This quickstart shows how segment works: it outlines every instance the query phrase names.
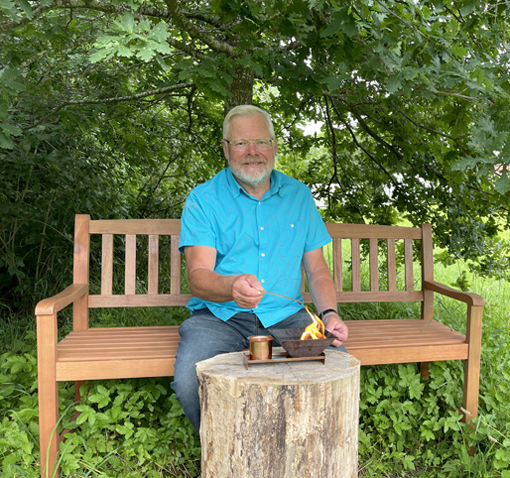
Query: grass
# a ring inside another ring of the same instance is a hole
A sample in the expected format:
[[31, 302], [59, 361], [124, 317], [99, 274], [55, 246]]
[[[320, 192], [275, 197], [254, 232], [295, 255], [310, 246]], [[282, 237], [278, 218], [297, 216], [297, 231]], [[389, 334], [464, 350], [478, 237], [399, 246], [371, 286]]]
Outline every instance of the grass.
[[[481, 277], [472, 273], [462, 263], [446, 267], [436, 263], [435, 279], [445, 284], [480, 294], [485, 298], [479, 416], [472, 429], [461, 424], [462, 364], [458, 362], [439, 362], [430, 365], [431, 378], [427, 380], [420, 378], [415, 364], [363, 367], [361, 381], [359, 456], [359, 477], [465, 477], [510, 478], [510, 413], [507, 408], [510, 401], [510, 284], [506, 281]], [[198, 438], [185, 418], [169, 386], [169, 378], [117, 381], [91, 382], [77, 422], [69, 421], [73, 408], [72, 387], [68, 384], [61, 385], [61, 414], [68, 407], [64, 425], [69, 429], [61, 465], [63, 476], [128, 477], [175, 477], [192, 478], [199, 475], [200, 448]], [[0, 358], [0, 450], [1, 475], [7, 477], [34, 477], [38, 475], [37, 384], [35, 349], [35, 319], [31, 316], [20, 316], [10, 312], [1, 324], [0, 347], [5, 351]], [[170, 315], [165, 309], [138, 311], [125, 309], [118, 312], [95, 310], [91, 319], [97, 326], [122, 325], [153, 325], [157, 323], [180, 323], [187, 315], [183, 308]], [[416, 316], [419, 307], [404, 304], [343, 304], [340, 309], [344, 317], [361, 316], [379, 317]], [[465, 305], [436, 296], [435, 309], [436, 318], [460, 331], [465, 330]], [[60, 319], [66, 329], [70, 326], [70, 318], [68, 313]], [[473, 445], [478, 452], [473, 457], [468, 452]]]

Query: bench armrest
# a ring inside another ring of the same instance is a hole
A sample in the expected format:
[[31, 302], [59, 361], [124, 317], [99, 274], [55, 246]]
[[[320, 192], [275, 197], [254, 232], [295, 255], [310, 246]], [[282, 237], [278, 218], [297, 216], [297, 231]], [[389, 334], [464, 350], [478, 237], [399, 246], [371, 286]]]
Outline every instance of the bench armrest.
[[53, 315], [65, 307], [88, 293], [88, 284], [73, 284], [58, 294], [49, 298], [41, 300], [36, 306], [35, 311], [36, 316]]
[[424, 289], [433, 291], [454, 299], [464, 302], [469, 305], [474, 306], [482, 306], [485, 304], [485, 300], [480, 295], [473, 293], [469, 293], [457, 290], [445, 285], [435, 281], [431, 281], [425, 280], [423, 283], [423, 287]]

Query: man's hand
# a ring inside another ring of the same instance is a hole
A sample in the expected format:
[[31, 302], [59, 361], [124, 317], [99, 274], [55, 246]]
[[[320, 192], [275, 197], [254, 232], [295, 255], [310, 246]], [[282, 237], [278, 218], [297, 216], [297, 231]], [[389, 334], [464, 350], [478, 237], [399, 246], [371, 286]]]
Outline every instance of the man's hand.
[[346, 325], [336, 314], [330, 312], [324, 319], [324, 323], [327, 330], [337, 337], [332, 343], [333, 346], [338, 347], [347, 340], [348, 336], [348, 329]]
[[239, 307], [247, 309], [256, 308], [264, 295], [264, 290], [260, 282], [254, 275], [244, 274], [235, 277], [232, 283], [232, 295], [233, 299]]

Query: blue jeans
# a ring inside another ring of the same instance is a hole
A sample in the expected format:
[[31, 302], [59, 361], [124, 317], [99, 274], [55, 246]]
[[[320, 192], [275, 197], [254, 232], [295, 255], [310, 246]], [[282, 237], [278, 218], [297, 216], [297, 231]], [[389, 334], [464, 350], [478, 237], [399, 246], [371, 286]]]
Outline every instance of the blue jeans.
[[[180, 340], [176, 357], [174, 379], [171, 385], [176, 394], [176, 397], [182, 405], [185, 414], [198, 434], [200, 426], [200, 404], [198, 392], [198, 384], [195, 367], [196, 363], [213, 357], [219, 354], [241, 351], [249, 347], [249, 337], [255, 335], [270, 335], [254, 313], [242, 312], [235, 315], [226, 322], [216, 317], [207, 309], [202, 309], [193, 312], [190, 318], [184, 321], [179, 329]], [[311, 323], [308, 313], [303, 309], [269, 328], [281, 328], [304, 327]], [[343, 345], [339, 347], [330, 347], [336, 350], [347, 352]]]

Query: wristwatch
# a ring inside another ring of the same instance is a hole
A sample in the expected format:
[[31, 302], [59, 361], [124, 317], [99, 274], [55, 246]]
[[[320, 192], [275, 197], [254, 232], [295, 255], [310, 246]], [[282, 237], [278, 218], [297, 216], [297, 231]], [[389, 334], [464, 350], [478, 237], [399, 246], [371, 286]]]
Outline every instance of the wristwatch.
[[330, 308], [323, 311], [318, 314], [318, 316], [322, 321], [323, 316], [331, 312], [333, 312], [337, 314], [338, 316], [338, 311], [335, 309]]

